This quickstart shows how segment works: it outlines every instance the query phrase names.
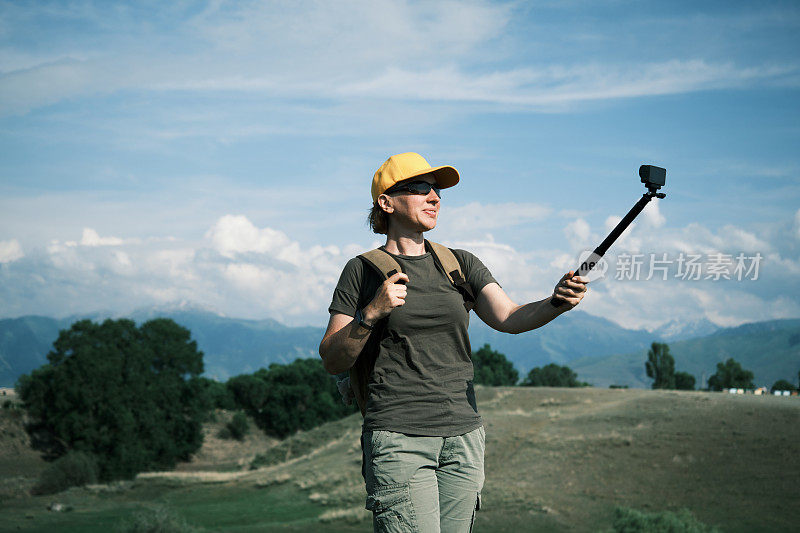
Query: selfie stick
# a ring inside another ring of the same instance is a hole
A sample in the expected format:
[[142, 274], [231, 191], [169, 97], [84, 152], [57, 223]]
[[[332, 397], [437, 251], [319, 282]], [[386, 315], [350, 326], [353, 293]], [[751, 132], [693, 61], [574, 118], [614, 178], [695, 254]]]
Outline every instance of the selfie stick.
[[[657, 192], [665, 183], [666, 169], [650, 165], [642, 165], [639, 169], [639, 174], [642, 182], [649, 189], [594, 251], [574, 272], [573, 276], [583, 276], [592, 270], [610, 247], [641, 212], [650, 200], [655, 197], [660, 199], [665, 198], [666, 194]], [[554, 297], [549, 301], [555, 307], [561, 306], [565, 301]]]

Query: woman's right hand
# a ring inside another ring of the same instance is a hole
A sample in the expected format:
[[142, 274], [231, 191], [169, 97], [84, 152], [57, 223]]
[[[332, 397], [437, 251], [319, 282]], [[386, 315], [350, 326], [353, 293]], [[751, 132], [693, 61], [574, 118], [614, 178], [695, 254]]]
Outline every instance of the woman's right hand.
[[408, 277], [405, 273], [399, 272], [393, 275], [384, 281], [378, 289], [374, 298], [362, 311], [364, 319], [369, 325], [373, 325], [381, 319], [389, 315], [394, 308], [404, 305], [408, 287], [404, 284], [410, 282]]

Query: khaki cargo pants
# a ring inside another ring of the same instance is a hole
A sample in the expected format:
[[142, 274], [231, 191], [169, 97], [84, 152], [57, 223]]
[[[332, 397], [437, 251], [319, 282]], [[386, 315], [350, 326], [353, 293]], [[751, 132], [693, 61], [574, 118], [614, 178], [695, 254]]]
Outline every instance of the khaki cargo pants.
[[471, 533], [476, 511], [480, 508], [480, 494], [484, 481], [485, 429], [481, 427], [463, 435], [448, 437], [413, 436], [387, 431], [364, 432], [362, 436], [363, 470], [367, 492], [366, 509], [373, 511], [374, 532]]

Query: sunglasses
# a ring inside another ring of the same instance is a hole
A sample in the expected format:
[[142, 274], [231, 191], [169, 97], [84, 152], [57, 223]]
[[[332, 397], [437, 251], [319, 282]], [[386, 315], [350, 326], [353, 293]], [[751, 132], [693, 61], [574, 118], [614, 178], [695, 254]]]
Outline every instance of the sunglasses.
[[426, 181], [413, 181], [411, 182], [397, 184], [386, 191], [385, 194], [391, 194], [399, 192], [406, 192], [419, 195], [428, 195], [432, 189], [441, 200], [441, 188], [436, 184], [432, 184]]

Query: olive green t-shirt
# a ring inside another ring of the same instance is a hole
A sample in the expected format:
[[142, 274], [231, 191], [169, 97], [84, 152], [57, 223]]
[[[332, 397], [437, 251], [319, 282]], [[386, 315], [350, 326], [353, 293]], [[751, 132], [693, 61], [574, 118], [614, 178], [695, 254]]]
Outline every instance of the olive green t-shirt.
[[[482, 422], [476, 406], [472, 384], [473, 370], [468, 332], [469, 314], [465, 308], [463, 296], [452, 284], [444, 272], [437, 267], [431, 253], [418, 256], [392, 255], [409, 277], [408, 288], [405, 304], [393, 309], [382, 333], [378, 356], [368, 386], [363, 431], [386, 430], [423, 436], [451, 436], [464, 434], [481, 426]], [[384, 278], [357, 256], [346, 264], [335, 290], [329, 312], [354, 316], [356, 309], [361, 309], [371, 301]], [[497, 282], [477, 257], [463, 250], [454, 249], [453, 253], [459, 262], [464, 276], [476, 297], [487, 284]]]

